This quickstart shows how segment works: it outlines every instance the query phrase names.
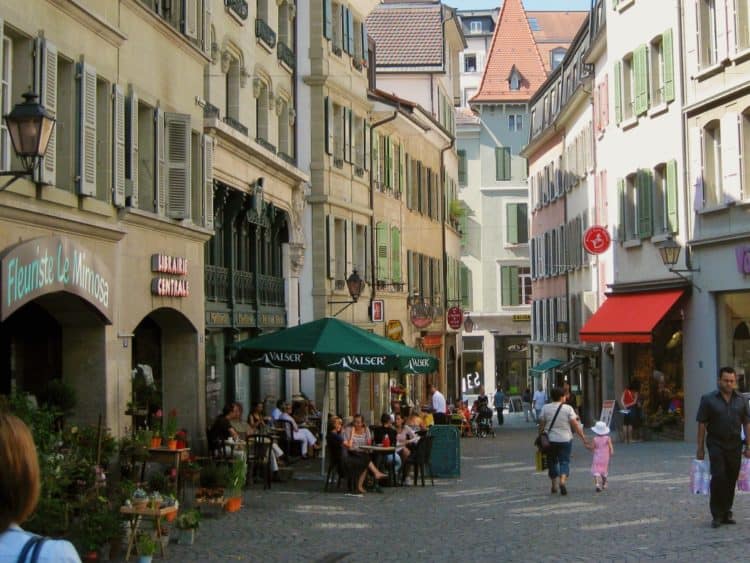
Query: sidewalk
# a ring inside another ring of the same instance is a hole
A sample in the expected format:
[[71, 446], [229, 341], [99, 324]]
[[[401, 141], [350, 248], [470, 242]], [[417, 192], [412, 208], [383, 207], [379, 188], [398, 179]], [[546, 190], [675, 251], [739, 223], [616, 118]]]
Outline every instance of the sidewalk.
[[344, 491], [324, 493], [319, 463], [294, 464], [295, 478], [289, 483], [275, 483], [270, 492], [257, 485], [245, 493], [245, 505], [240, 512], [202, 521], [194, 546], [169, 545], [168, 561], [381, 561], [401, 558], [410, 561], [575, 561], [704, 560], [719, 561], [744, 558], [750, 511], [748, 496], [737, 495], [734, 513], [739, 525], [711, 529], [707, 497], [692, 497], [688, 491], [688, 473], [694, 445], [680, 442], [648, 442], [616, 446], [610, 473], [610, 490], [596, 494], [589, 473], [591, 454], [575, 441], [568, 497], [550, 495], [547, 475], [533, 471], [535, 425], [525, 422], [521, 413], [506, 416], [506, 424], [496, 429], [497, 437], [462, 439], [462, 473], [460, 479], [440, 479], [426, 487], [385, 488], [383, 494], [369, 494], [362, 497], [347, 496]]

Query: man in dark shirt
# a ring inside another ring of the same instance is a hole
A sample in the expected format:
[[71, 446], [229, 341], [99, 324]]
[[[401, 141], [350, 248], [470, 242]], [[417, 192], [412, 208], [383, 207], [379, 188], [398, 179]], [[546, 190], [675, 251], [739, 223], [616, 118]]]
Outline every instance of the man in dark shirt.
[[220, 452], [224, 451], [224, 442], [230, 438], [238, 439], [238, 434], [231, 425], [231, 421], [235, 419], [238, 413], [238, 409], [236, 408], [234, 403], [228, 403], [223, 409], [221, 414], [215, 419], [208, 433], [209, 446], [213, 451]]
[[[712, 527], [717, 528], [722, 524], [735, 524], [732, 513], [735, 487], [741, 465], [742, 445], [740, 429], [744, 425], [746, 440], [750, 440], [750, 411], [747, 401], [736, 393], [736, 373], [732, 367], [723, 367], [719, 370], [718, 381], [718, 390], [705, 394], [701, 399], [696, 419], [698, 424], [696, 459], [704, 460], [704, 440], [708, 449], [711, 473], [710, 500], [710, 508], [712, 515]], [[750, 458], [750, 449], [745, 448], [745, 456]]]

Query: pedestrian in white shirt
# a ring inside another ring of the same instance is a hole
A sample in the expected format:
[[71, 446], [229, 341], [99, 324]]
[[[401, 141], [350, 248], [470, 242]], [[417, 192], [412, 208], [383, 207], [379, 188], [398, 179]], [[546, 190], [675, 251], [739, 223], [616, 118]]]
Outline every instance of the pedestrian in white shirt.
[[547, 401], [547, 395], [543, 388], [542, 384], [539, 384], [537, 389], [534, 393], [533, 397], [532, 402], [533, 411], [535, 415], [535, 420], [538, 421], [541, 414], [542, 409]]
[[439, 391], [437, 389], [434, 384], [430, 384], [429, 390], [431, 395], [431, 405], [433, 413], [433, 417], [435, 424], [446, 424], [446, 401], [444, 395]]

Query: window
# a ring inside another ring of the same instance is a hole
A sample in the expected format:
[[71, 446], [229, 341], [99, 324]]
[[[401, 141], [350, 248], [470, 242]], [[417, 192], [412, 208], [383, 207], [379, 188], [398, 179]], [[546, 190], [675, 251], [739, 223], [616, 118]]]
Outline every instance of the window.
[[634, 116], [635, 85], [633, 53], [629, 53], [622, 59], [622, 110], [624, 119], [628, 119]]
[[496, 178], [497, 181], [506, 181], [511, 179], [511, 151], [510, 147], [496, 147], [495, 150]]
[[256, 10], [257, 8], [256, 15], [257, 19], [263, 20], [264, 22], [269, 23], [268, 0], [256, 0]]
[[457, 150], [458, 160], [458, 178], [459, 184], [463, 186], [467, 185], [467, 156], [465, 150]]
[[665, 75], [664, 62], [664, 47], [661, 34], [651, 41], [650, 48], [650, 69], [651, 103], [652, 107], [658, 106], [665, 101], [664, 92], [664, 79]]
[[348, 276], [347, 267], [347, 221], [338, 218], [334, 220], [334, 237], [335, 258], [334, 279], [338, 281], [344, 281]]
[[554, 70], [561, 64], [565, 56], [566, 50], [562, 48], [555, 48], [550, 53], [550, 59], [551, 69]]
[[339, 55], [343, 45], [342, 15], [342, 5], [333, 2], [332, 9], [332, 38], [333, 46], [339, 50]]
[[510, 131], [521, 131], [523, 128], [523, 114], [508, 114], [508, 126]]
[[155, 151], [155, 108], [141, 102], [137, 104], [138, 120], [137, 130], [139, 154], [138, 167], [138, 207], [145, 211], [156, 212], [155, 202], [156, 198], [155, 184], [156, 180], [154, 155]]
[[255, 79], [257, 87], [256, 108], [256, 140], [269, 141], [269, 89], [267, 84], [261, 79]]
[[460, 271], [460, 288], [461, 304], [462, 308], [471, 310], [473, 301], [472, 296], [472, 273], [470, 269], [462, 263], [459, 267]]
[[528, 243], [527, 203], [513, 203], [506, 206], [506, 240], [508, 244], [524, 244]]
[[737, 50], [740, 51], [750, 48], [750, 0], [736, 0], [735, 3], [736, 42]]
[[279, 43], [284, 43], [287, 47], [292, 48], [292, 42], [289, 33], [290, 25], [289, 18], [290, 20], [289, 5], [288, 1], [284, 1], [279, 5], [277, 10], [278, 16], [277, 24], [278, 28], [277, 30], [278, 40]]
[[501, 285], [501, 306], [507, 307], [511, 306], [530, 305], [532, 300], [530, 270], [528, 267], [510, 266], [500, 266]]
[[368, 280], [370, 271], [368, 258], [369, 240], [369, 228], [364, 225], [354, 225], [354, 236], [352, 252], [353, 252], [353, 266], [364, 280]]
[[637, 204], [638, 178], [636, 174], [630, 174], [625, 181], [625, 204], [624, 215], [625, 221], [624, 226], [625, 236], [625, 240], [632, 240], [637, 238], [637, 214], [636, 216]]
[[355, 167], [356, 166], [364, 169], [366, 159], [368, 155], [365, 155], [364, 137], [365, 133], [365, 119], [355, 115], [353, 123], [353, 133], [352, 137], [354, 160]]
[[699, 31], [698, 36], [699, 41], [698, 50], [698, 64], [699, 68], [705, 68], [713, 65], [718, 62], [718, 41], [717, 18], [717, 11], [716, 0], [699, 0], [698, 11], [698, 27]]
[[363, 59], [362, 34], [362, 25], [359, 21], [355, 19], [353, 27], [354, 43], [354, 50], [351, 54]]
[[511, 76], [509, 80], [509, 86], [511, 90], [519, 90], [520, 88], [520, 81], [521, 83], [520, 75], [516, 72], [518, 71], [514, 71]]
[[655, 235], [664, 234], [668, 232], [667, 208], [666, 202], [667, 198], [667, 179], [666, 164], [658, 164], [654, 170], [653, 195], [653, 231]]
[[721, 195], [722, 183], [721, 134], [720, 124], [718, 120], [713, 120], [706, 125], [703, 130], [703, 193], [704, 205], [711, 206], [722, 203]]
[[278, 152], [291, 157], [293, 153], [290, 142], [292, 136], [290, 134], [290, 119], [289, 115], [290, 111], [289, 105], [287, 100], [283, 98], [277, 98], [277, 112]]
[[111, 120], [112, 101], [110, 84], [97, 77], [96, 86], [96, 161], [96, 181], [97, 185], [96, 194], [97, 198], [105, 201], [110, 199], [112, 191], [112, 168], [111, 149], [112, 145]]
[[471, 73], [477, 72], [477, 59], [476, 54], [464, 54], [464, 72]]
[[389, 271], [390, 269], [390, 251], [391, 242], [389, 237], [390, 233], [388, 225], [382, 221], [376, 224], [376, 279], [381, 282], [386, 282], [390, 281]]
[[55, 182], [58, 188], [73, 192], [75, 188], [76, 160], [72, 147], [76, 147], [78, 131], [77, 123], [78, 109], [76, 73], [76, 66], [75, 62], [60, 55], [58, 59], [57, 109], [56, 113], [55, 138], [56, 163]]
[[536, 17], [529, 17], [528, 20], [529, 26], [532, 32], [533, 31], [540, 31], [541, 29], [538, 23], [538, 21]]
[[395, 226], [391, 228], [391, 236], [390, 240], [391, 244], [391, 281], [395, 283], [401, 283], [402, 280], [401, 275], [401, 231]]
[[483, 29], [482, 21], [480, 20], [471, 20], [470, 23], [470, 30], [471, 34], [482, 33]]
[[[9, 37], [2, 37], [2, 56], [0, 72], [0, 108], [3, 116], [8, 114], [12, 108], [12, 77], [13, 67], [12, 63], [13, 55], [13, 43]], [[11, 144], [8, 130], [4, 120], [0, 120], [0, 170], [9, 170], [11, 167]]]
[[477, 88], [468, 88], [464, 89], [464, 105], [468, 105], [469, 100], [476, 94], [477, 90]]
[[238, 59], [232, 57], [226, 76], [226, 98], [225, 117], [226, 117], [239, 123], [240, 117], [240, 63]]

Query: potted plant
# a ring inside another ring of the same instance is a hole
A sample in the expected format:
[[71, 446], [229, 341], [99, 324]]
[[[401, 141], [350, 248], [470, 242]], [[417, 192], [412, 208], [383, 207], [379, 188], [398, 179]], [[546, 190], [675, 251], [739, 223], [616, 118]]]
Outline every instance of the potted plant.
[[151, 447], [156, 448], [161, 447], [162, 441], [162, 437], [160, 431], [161, 424], [162, 418], [162, 410], [158, 409], [153, 416], [155, 420], [154, 423], [153, 436], [151, 440]]
[[177, 430], [177, 412], [175, 408], [174, 408], [169, 411], [166, 422], [165, 427], [165, 436], [167, 440], [167, 444], [169, 449], [173, 450], [177, 450], [177, 442], [176, 438]]
[[138, 563], [151, 563], [153, 556], [156, 552], [158, 546], [154, 538], [150, 534], [142, 533], [137, 539], [137, 549], [139, 556]]
[[134, 508], [138, 509], [142, 509], [146, 507], [148, 503], [149, 499], [148, 494], [145, 490], [141, 488], [137, 488], [132, 494], [131, 499], [132, 504]]
[[242, 500], [242, 491], [246, 480], [247, 466], [244, 459], [239, 458], [234, 460], [231, 466], [228, 477], [228, 499], [225, 509], [229, 512], [236, 512], [241, 508]]
[[193, 545], [194, 541], [195, 530], [199, 527], [201, 516], [199, 510], [192, 509], [185, 512], [178, 517], [176, 521], [176, 526], [179, 530], [178, 543], [182, 545]]

